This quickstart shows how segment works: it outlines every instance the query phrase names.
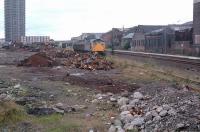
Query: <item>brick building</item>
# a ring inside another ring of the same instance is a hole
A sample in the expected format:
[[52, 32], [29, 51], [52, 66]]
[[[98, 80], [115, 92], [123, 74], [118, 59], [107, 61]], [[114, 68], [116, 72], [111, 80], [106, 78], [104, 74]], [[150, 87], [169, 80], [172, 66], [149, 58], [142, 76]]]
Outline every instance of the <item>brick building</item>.
[[107, 47], [111, 47], [113, 43], [114, 48], [116, 49], [120, 49], [121, 47], [122, 40], [123, 36], [123, 28], [122, 30], [117, 28], [113, 28], [112, 30], [102, 35], [101, 39], [106, 43]]

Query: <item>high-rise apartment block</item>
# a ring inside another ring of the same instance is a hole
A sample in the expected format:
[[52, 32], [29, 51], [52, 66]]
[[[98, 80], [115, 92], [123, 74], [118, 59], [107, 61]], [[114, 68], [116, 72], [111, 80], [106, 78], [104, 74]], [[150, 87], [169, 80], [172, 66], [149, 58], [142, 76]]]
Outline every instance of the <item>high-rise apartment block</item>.
[[5, 40], [8, 42], [20, 42], [22, 36], [25, 36], [25, 0], [6, 0], [4, 1], [5, 15]]

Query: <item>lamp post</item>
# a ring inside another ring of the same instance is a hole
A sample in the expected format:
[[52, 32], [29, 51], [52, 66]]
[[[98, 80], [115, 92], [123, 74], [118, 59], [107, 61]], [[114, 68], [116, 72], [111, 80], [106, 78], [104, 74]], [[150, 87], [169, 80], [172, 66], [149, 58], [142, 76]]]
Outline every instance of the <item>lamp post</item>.
[[114, 28], [112, 28], [112, 43], [111, 41], [112, 45], [111, 43], [112, 49], [112, 55], [114, 55]]

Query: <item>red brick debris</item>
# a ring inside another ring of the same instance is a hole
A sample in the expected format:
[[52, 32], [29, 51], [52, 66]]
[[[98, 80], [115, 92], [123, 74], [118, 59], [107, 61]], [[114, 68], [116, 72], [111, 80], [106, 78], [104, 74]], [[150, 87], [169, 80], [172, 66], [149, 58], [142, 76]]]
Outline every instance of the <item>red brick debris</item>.
[[106, 59], [106, 57], [97, 54], [89, 53], [78, 53], [73, 51], [59, 50], [50, 50], [48, 51], [40, 52], [22, 61], [17, 65], [19, 66], [38, 67], [49, 67], [58, 66], [60, 65], [69, 67], [82, 69], [94, 71], [92, 70], [110, 70], [114, 68], [113, 63], [110, 61]]

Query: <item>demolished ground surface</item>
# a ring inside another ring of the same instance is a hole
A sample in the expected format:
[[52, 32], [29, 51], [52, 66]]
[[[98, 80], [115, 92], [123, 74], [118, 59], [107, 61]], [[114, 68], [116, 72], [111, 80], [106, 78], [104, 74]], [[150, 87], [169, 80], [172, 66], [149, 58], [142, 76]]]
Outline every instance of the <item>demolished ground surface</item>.
[[[11, 62], [15, 65], [0, 65], [0, 98], [2, 106], [0, 109], [1, 114], [0, 125], [1, 130], [36, 131], [86, 131], [93, 130], [113, 132], [119, 130], [155, 131], [162, 131], [166, 130], [171, 131], [177, 130], [192, 131], [200, 131], [200, 118], [199, 93], [192, 91], [186, 87], [184, 82], [178, 82], [175, 80], [170, 81], [155, 75], [159, 73], [153, 73], [146, 68], [138, 67], [133, 65], [129, 66], [124, 63], [112, 70], [107, 71], [101, 70], [92, 71], [81, 69], [77, 69], [73, 67], [69, 66], [41, 67], [18, 67], [14, 66], [20, 61], [26, 59], [22, 57], [20, 60]], [[4, 55], [3, 60], [9, 55], [8, 59], [15, 60], [19, 59], [18, 52], [1, 51], [0, 55]], [[9, 113], [10, 117], [3, 118]]]

